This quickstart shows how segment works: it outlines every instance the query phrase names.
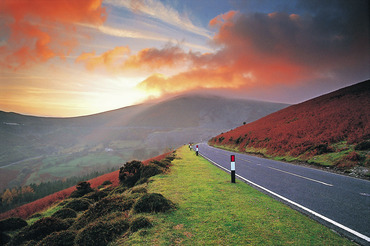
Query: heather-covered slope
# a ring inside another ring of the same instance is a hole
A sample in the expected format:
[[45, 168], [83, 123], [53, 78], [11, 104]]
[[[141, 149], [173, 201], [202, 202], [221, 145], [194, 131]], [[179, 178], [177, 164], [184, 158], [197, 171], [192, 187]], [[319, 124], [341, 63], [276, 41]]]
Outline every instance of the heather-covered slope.
[[251, 123], [214, 137], [209, 141], [212, 145], [235, 149], [243, 152], [258, 153], [272, 157], [279, 157], [288, 160], [301, 160], [321, 165], [334, 166], [340, 169], [348, 169], [356, 166], [368, 168], [370, 164], [370, 157], [369, 153], [370, 145], [370, 81], [368, 80], [310, 100], [281, 110]]

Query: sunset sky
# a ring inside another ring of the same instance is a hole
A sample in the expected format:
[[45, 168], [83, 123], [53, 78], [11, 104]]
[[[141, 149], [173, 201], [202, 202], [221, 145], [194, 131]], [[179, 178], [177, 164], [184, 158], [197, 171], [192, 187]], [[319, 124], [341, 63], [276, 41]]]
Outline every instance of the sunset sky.
[[201, 92], [242, 98], [294, 104], [370, 78], [369, 0], [304, 0], [300, 1], [256, 0], [170, 0], [166, 1], [154, 0], [54, 0], [1, 0], [0, 5], [0, 110], [32, 115], [65, 117], [91, 114], [136, 104], [149, 99], [164, 98], [190, 92]]

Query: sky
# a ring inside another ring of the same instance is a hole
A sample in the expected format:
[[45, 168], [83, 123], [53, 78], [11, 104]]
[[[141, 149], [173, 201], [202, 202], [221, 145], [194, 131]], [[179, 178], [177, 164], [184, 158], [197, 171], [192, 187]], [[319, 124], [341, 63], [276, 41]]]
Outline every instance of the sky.
[[55, 0], [1, 0], [0, 5], [0, 110], [38, 116], [70, 117], [97, 113], [144, 102], [148, 100], [158, 100], [187, 93], [205, 93], [231, 97], [294, 104], [370, 78], [369, 2], [365, 0], [209, 0]]

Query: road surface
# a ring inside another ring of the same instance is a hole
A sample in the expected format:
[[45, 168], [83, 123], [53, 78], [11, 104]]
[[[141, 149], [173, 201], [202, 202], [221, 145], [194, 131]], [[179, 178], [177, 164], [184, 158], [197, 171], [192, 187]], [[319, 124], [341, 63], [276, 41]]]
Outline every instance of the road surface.
[[234, 153], [236, 161], [236, 174], [238, 178], [248, 183], [266, 193], [328, 226], [364, 245], [370, 245], [370, 181], [353, 178], [320, 170], [257, 157], [244, 154], [240, 154], [227, 151], [208, 146], [206, 143], [199, 144], [199, 154], [226, 171], [230, 171], [230, 155]]

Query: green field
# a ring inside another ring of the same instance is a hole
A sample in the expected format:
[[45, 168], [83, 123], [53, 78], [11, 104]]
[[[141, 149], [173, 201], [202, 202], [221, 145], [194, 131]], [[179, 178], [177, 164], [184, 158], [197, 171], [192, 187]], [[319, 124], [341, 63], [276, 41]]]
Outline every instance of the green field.
[[201, 157], [197, 157], [186, 147], [182, 147], [177, 151], [178, 159], [174, 160], [169, 174], [155, 176], [149, 186], [149, 192], [159, 192], [177, 204], [178, 209], [173, 212], [162, 214], [154, 214], [150, 216], [155, 227], [134, 233], [127, 238], [119, 240], [111, 245], [119, 245], [123, 243], [129, 245], [175, 245], [179, 244], [188, 245], [354, 245], [350, 241], [338, 235], [326, 227], [305, 216], [283, 204], [254, 189], [241, 181], [231, 184], [229, 175], [217, 168]]

